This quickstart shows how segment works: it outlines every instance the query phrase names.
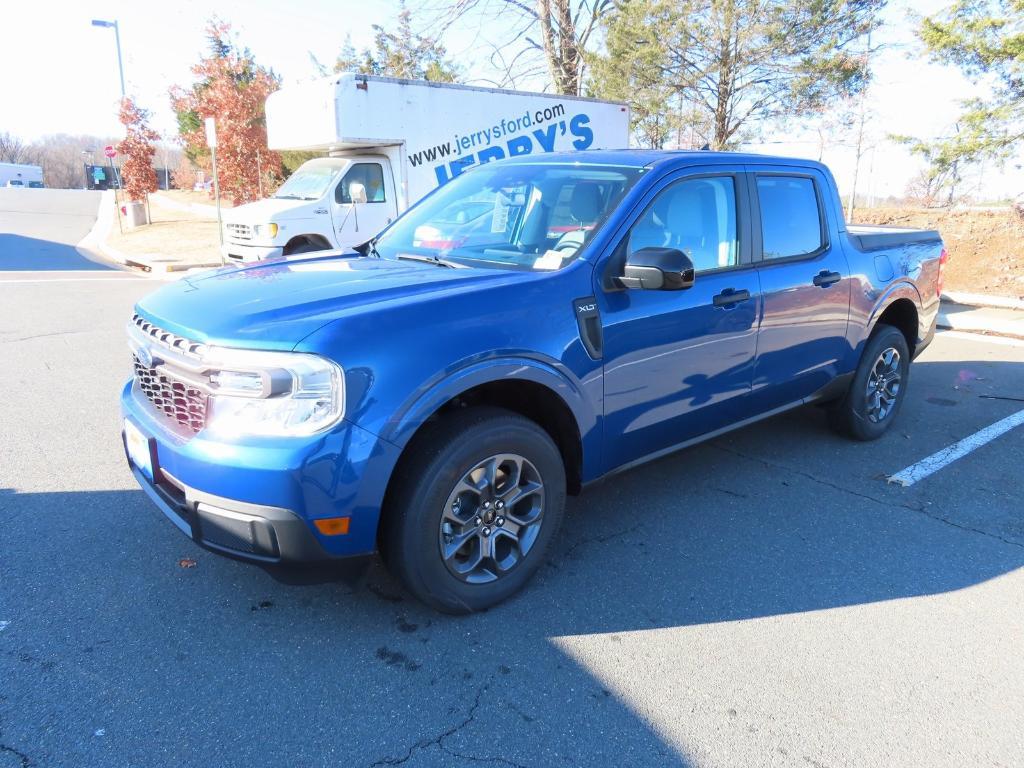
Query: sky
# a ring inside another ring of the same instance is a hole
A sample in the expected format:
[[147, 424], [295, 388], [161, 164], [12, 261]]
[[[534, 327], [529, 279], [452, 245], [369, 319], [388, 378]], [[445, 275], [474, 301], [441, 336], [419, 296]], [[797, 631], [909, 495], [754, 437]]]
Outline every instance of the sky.
[[[191, 66], [205, 50], [204, 23], [213, 13], [232, 23], [240, 42], [251, 49], [259, 63], [272, 67], [287, 83], [309, 79], [316, 73], [310, 55], [329, 65], [349, 35], [358, 49], [372, 41], [372, 24], [393, 24], [398, 0], [177, 0], [173, 3], [117, 2], [110, 0], [52, 0], [46, 3], [10, 3], [5, 10], [4, 39], [0, 49], [0, 128], [28, 140], [53, 132], [120, 135], [116, 114], [119, 87], [113, 30], [91, 26], [91, 19], [118, 19], [127, 91], [153, 113], [153, 127], [170, 139], [176, 131], [166, 92], [173, 85], [191, 83]], [[918, 53], [911, 13], [931, 14], [948, 5], [944, 0], [894, 0], [885, 12], [885, 26], [871, 41], [884, 47], [874, 60], [874, 82], [867, 98], [870, 106], [866, 145], [875, 147], [862, 157], [857, 191], [881, 197], [901, 194], [921, 163], [886, 138], [891, 134], [931, 137], [949, 134], [956, 120], [959, 100], [973, 96], [975, 89], [956, 69], [926, 62]], [[451, 57], [463, 66], [468, 82], [483, 83], [497, 76], [483, 52], [482, 39], [499, 39], [505, 29], [503, 20], [470, 15], [444, 38]], [[819, 151], [818, 136], [792, 126], [743, 149], [816, 158]], [[1022, 158], [1003, 167], [985, 167], [980, 178], [990, 200], [1024, 190]], [[832, 142], [821, 158], [830, 165], [844, 193], [850, 187], [854, 169], [854, 149]], [[522, 88], [542, 88], [542, 82], [516, 84]]]

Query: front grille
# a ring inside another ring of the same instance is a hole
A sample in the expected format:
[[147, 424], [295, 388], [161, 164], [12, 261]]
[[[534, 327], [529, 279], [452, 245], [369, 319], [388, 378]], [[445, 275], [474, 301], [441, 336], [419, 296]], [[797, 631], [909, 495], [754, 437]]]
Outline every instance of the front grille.
[[208, 396], [204, 392], [184, 382], [178, 380], [155, 368], [144, 366], [137, 356], [133, 356], [135, 377], [141, 390], [159, 411], [182, 426], [198, 433], [205, 425]]
[[252, 230], [250, 226], [246, 224], [228, 223], [226, 226], [229, 236], [234, 239], [247, 241], [252, 239]]

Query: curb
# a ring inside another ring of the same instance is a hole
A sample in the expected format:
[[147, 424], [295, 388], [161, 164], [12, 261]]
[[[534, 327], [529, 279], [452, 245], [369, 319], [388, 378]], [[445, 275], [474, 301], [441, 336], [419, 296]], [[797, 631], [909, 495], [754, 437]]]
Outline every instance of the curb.
[[124, 257], [126, 264], [140, 268], [146, 272], [155, 275], [183, 272], [198, 269], [218, 268], [224, 266], [220, 261], [212, 262], [184, 262], [150, 254], [133, 256], [119, 254]]
[[103, 191], [96, 220], [89, 232], [76, 246], [117, 265], [136, 268], [130, 271], [140, 270], [155, 277], [172, 273], [223, 266], [220, 260], [208, 262], [189, 262], [170, 259], [154, 254], [132, 255], [115, 248], [107, 243], [107, 237], [111, 230], [114, 218], [113, 207], [113, 190]]
[[1024, 300], [1014, 298], [952, 291], [942, 293], [941, 301], [966, 306], [1024, 310]]
[[[106, 238], [111, 229], [114, 216], [112, 203], [114, 194], [113, 190], [106, 190], [101, 193], [100, 202], [96, 217], [92, 227], [83, 239], [76, 244], [76, 249], [80, 250], [122, 266], [127, 264], [124, 255], [106, 245]], [[88, 258], [87, 254], [81, 254]]]
[[936, 324], [938, 328], [988, 336], [996, 336], [1020, 340], [1024, 340], [1024, 318], [1009, 320], [999, 317], [984, 316], [984, 308], [957, 314], [950, 314], [940, 308], [937, 318]]

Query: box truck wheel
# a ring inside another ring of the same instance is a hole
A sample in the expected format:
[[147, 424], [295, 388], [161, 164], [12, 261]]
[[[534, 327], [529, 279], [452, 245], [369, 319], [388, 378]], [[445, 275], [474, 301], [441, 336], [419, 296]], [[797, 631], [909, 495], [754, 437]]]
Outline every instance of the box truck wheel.
[[330, 248], [329, 244], [316, 240], [307, 239], [306, 237], [300, 237], [292, 240], [283, 248], [283, 255], [292, 255], [313, 252], [323, 250], [327, 250]]
[[391, 489], [384, 511], [381, 550], [389, 567], [415, 596], [433, 607], [447, 613], [468, 613], [489, 608], [519, 591], [539, 568], [563, 517], [566, 493], [565, 471], [559, 450], [547, 432], [528, 419], [501, 408], [476, 407], [446, 415], [420, 432], [406, 449], [406, 458], [395, 472], [396, 486]]

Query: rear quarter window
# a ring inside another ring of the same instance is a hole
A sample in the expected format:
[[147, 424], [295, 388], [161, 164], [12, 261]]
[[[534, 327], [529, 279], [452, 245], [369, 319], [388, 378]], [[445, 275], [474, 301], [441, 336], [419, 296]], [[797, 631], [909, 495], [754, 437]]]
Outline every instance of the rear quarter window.
[[814, 181], [809, 177], [773, 176], [757, 177], [757, 187], [761, 218], [763, 253], [765, 259], [778, 259], [812, 254], [820, 250], [824, 244], [820, 209]]

